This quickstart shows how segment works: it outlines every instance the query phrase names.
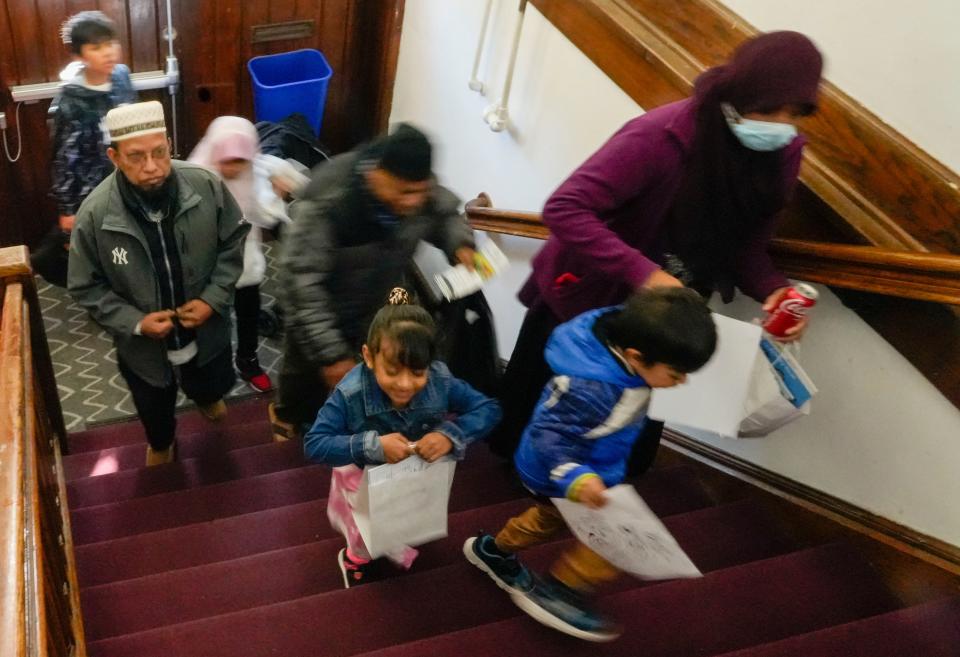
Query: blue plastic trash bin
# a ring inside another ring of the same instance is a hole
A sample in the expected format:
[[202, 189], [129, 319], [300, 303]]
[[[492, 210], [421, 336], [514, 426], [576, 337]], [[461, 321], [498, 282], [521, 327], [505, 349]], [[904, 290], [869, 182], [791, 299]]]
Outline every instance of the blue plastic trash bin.
[[279, 121], [294, 113], [302, 113], [318, 136], [320, 130], [329, 81], [332, 75], [332, 70], [322, 53], [313, 49], [305, 49], [285, 53], [255, 57], [248, 61], [248, 67], [252, 80], [256, 121]]

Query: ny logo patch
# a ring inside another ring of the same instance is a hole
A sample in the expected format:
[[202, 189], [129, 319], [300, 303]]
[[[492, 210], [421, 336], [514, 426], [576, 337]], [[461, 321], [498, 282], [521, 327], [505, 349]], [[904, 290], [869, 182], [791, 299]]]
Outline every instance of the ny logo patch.
[[122, 265], [128, 265], [127, 251], [120, 247], [115, 247], [112, 252], [113, 260], [113, 264]]

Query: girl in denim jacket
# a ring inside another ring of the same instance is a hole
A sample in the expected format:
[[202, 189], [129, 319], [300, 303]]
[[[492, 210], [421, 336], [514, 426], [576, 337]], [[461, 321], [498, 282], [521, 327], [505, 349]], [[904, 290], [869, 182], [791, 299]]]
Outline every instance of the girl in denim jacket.
[[[433, 320], [424, 308], [407, 304], [407, 293], [398, 287], [391, 295], [390, 304], [381, 309], [373, 319], [362, 352], [364, 362], [356, 366], [344, 377], [319, 412], [316, 421], [303, 440], [307, 459], [334, 466], [328, 503], [328, 516], [333, 527], [345, 536], [348, 546], [338, 553], [338, 562], [346, 588], [369, 581], [373, 573], [372, 562], [353, 518], [349, 494], [358, 490], [364, 466], [399, 462], [414, 454], [431, 463], [447, 454], [462, 460], [469, 444], [487, 435], [501, 419], [499, 403], [478, 392], [465, 382], [454, 377], [442, 362], [435, 360], [437, 338]], [[408, 570], [418, 553], [412, 548], [406, 547], [387, 555], [394, 563]]]

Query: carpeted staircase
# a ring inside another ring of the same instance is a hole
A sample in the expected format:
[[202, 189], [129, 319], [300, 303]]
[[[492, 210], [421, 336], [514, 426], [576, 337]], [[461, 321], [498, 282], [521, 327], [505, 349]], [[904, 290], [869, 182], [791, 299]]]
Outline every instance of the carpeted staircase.
[[[193, 412], [180, 417], [179, 463], [143, 469], [144, 442], [139, 423], [126, 423], [73, 434], [65, 464], [88, 649], [90, 657], [316, 657], [358, 655], [384, 657], [555, 655], [795, 657], [954, 657], [960, 653], [960, 599], [949, 598], [904, 610], [861, 555], [847, 544], [795, 545], [759, 505], [749, 499], [715, 506], [691, 467], [658, 467], [633, 483], [705, 574], [703, 579], [645, 583], [626, 577], [603, 591], [601, 605], [626, 626], [624, 637], [610, 644], [586, 644], [544, 628], [521, 613], [493, 583], [461, 556], [462, 541], [481, 529], [493, 530], [529, 503], [507, 469], [478, 446], [458, 469], [451, 498], [449, 538], [424, 546], [412, 571], [345, 591], [335, 559], [343, 540], [331, 531], [324, 512], [330, 469], [305, 463], [298, 444], [271, 444], [263, 399], [231, 405], [228, 421], [214, 429]], [[572, 539], [567, 537], [526, 553], [526, 562], [541, 569]]]

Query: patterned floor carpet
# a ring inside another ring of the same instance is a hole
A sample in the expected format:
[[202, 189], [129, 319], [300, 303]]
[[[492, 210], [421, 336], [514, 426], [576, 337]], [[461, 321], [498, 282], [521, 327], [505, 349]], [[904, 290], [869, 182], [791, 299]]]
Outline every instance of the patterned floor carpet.
[[[115, 351], [111, 338], [92, 321], [84, 310], [74, 303], [65, 290], [38, 279], [39, 296], [67, 429], [73, 431], [132, 417], [136, 415], [128, 390], [117, 369]], [[281, 356], [280, 336], [268, 339], [261, 337], [259, 349], [260, 364], [276, 382], [276, 374]], [[267, 279], [261, 287], [262, 306], [266, 308], [275, 302], [274, 262], [270, 252], [271, 244], [264, 246], [268, 264]], [[240, 378], [228, 397], [233, 398], [255, 394]], [[178, 400], [179, 407], [192, 404], [181, 394]]]

